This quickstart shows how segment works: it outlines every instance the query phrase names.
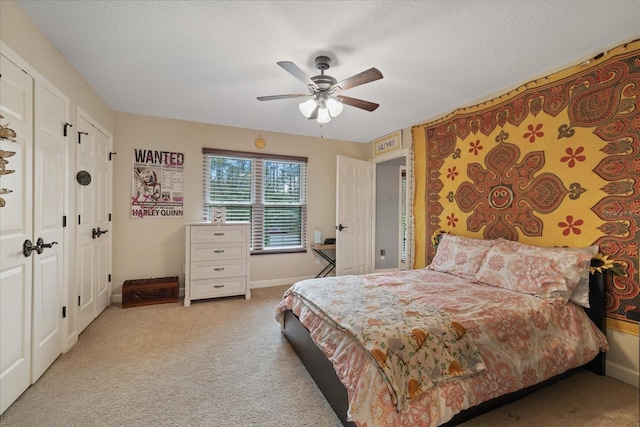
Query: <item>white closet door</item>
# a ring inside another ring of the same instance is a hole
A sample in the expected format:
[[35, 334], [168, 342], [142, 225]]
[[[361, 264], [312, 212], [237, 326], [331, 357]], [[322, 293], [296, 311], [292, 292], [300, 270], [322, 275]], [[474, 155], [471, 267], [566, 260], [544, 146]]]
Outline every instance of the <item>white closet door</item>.
[[96, 226], [94, 222], [97, 215], [97, 195], [95, 188], [97, 184], [95, 180], [96, 174], [96, 167], [97, 145], [92, 127], [83, 117], [79, 116], [77, 125], [76, 160], [77, 172], [87, 172], [91, 177], [91, 182], [86, 185], [77, 185], [76, 195], [78, 219], [76, 231], [76, 275], [78, 287], [78, 334], [96, 317], [97, 261], [95, 238], [92, 233]]
[[76, 157], [77, 172], [86, 171], [91, 175], [91, 182], [87, 185], [77, 185], [76, 197], [78, 218], [76, 233], [76, 275], [78, 294], [78, 333], [85, 329], [109, 304], [110, 292], [109, 282], [111, 237], [109, 214], [111, 210], [111, 164], [109, 158], [111, 147], [111, 139], [94, 126], [87, 118], [79, 113], [78, 118]]
[[33, 79], [3, 56], [0, 56], [0, 114], [5, 117], [0, 119], [0, 124], [7, 125], [17, 133], [16, 141], [0, 140], [0, 148], [7, 163], [2, 162], [0, 178], [0, 189], [12, 192], [0, 195], [4, 201], [4, 206], [0, 208], [0, 414], [30, 385], [31, 341], [31, 319], [33, 255], [26, 257], [23, 253], [23, 245], [26, 240], [32, 240], [33, 223], [32, 208], [33, 183], [32, 179], [33, 113]]
[[64, 232], [63, 227], [65, 171], [65, 147], [64, 127], [67, 107], [66, 102], [39, 82], [36, 82], [35, 93], [34, 194], [34, 227], [33, 236], [38, 242], [40, 238], [45, 246], [40, 253], [34, 252], [32, 348], [32, 362], [31, 383], [35, 382], [63, 351], [63, 305]]

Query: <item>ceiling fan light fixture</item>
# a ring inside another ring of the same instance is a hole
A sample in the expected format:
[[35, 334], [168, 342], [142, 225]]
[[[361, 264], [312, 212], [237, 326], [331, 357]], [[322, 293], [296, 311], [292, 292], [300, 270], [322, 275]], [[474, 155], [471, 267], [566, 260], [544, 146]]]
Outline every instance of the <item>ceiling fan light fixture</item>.
[[318, 56], [315, 61], [316, 68], [320, 70], [320, 75], [310, 77], [294, 63], [289, 61], [282, 61], [276, 62], [279, 66], [306, 85], [309, 93], [305, 94], [299, 93], [256, 97], [260, 101], [266, 101], [280, 99], [312, 97], [306, 101], [299, 104], [299, 110], [309, 121], [314, 119], [321, 123], [327, 123], [341, 114], [346, 100], [347, 105], [369, 111], [374, 111], [380, 104], [344, 96], [335, 96], [338, 92], [378, 80], [383, 78], [382, 73], [375, 68], [371, 68], [339, 82], [333, 77], [323, 73], [330, 67], [331, 59], [325, 56]]
[[331, 121], [331, 116], [327, 107], [323, 105], [319, 109], [318, 113], [317, 122], [323, 124], [323, 123], [327, 123]]
[[317, 104], [315, 99], [310, 99], [298, 105], [301, 113], [308, 119], [316, 108]]
[[331, 98], [326, 101], [326, 106], [329, 111], [329, 114], [334, 118], [338, 116], [343, 110], [344, 105], [340, 102], [333, 98]]

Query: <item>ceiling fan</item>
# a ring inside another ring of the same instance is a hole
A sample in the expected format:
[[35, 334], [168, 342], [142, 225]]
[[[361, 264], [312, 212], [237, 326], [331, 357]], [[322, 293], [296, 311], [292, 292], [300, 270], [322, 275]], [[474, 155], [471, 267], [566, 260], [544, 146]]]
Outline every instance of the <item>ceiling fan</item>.
[[265, 101], [290, 98], [312, 98], [298, 105], [302, 114], [309, 119], [315, 119], [320, 123], [327, 123], [342, 112], [343, 104], [369, 111], [373, 111], [378, 108], [379, 104], [338, 94], [342, 91], [384, 78], [382, 74], [377, 68], [371, 68], [339, 82], [333, 77], [324, 74], [325, 70], [330, 68], [331, 59], [326, 56], [317, 56], [315, 60], [315, 67], [320, 70], [320, 75], [309, 77], [297, 66], [291, 61], [281, 61], [276, 63], [306, 85], [309, 93], [262, 96], [256, 98], [261, 101]]

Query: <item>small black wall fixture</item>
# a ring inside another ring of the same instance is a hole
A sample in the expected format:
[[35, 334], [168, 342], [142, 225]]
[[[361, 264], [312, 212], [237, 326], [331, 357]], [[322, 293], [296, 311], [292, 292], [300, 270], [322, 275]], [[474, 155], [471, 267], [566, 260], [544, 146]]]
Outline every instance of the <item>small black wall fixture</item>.
[[84, 135], [88, 135], [88, 133], [86, 132], [78, 131], [78, 144], [82, 143], [81, 142], [81, 136]]
[[92, 179], [90, 173], [86, 171], [79, 171], [76, 176], [76, 179], [79, 184], [83, 186], [86, 186], [90, 184]]

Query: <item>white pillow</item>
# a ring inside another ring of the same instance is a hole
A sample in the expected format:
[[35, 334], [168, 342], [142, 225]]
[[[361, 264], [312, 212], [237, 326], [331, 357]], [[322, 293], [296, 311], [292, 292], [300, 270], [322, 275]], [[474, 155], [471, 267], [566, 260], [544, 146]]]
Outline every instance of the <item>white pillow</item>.
[[[589, 297], [590, 265], [582, 271], [580, 279], [569, 300], [574, 303], [585, 308], [590, 308], [589, 301]], [[561, 250], [577, 251], [589, 254], [592, 258], [595, 256], [599, 249], [598, 245], [592, 245], [592, 246], [581, 248], [557, 248]]]

